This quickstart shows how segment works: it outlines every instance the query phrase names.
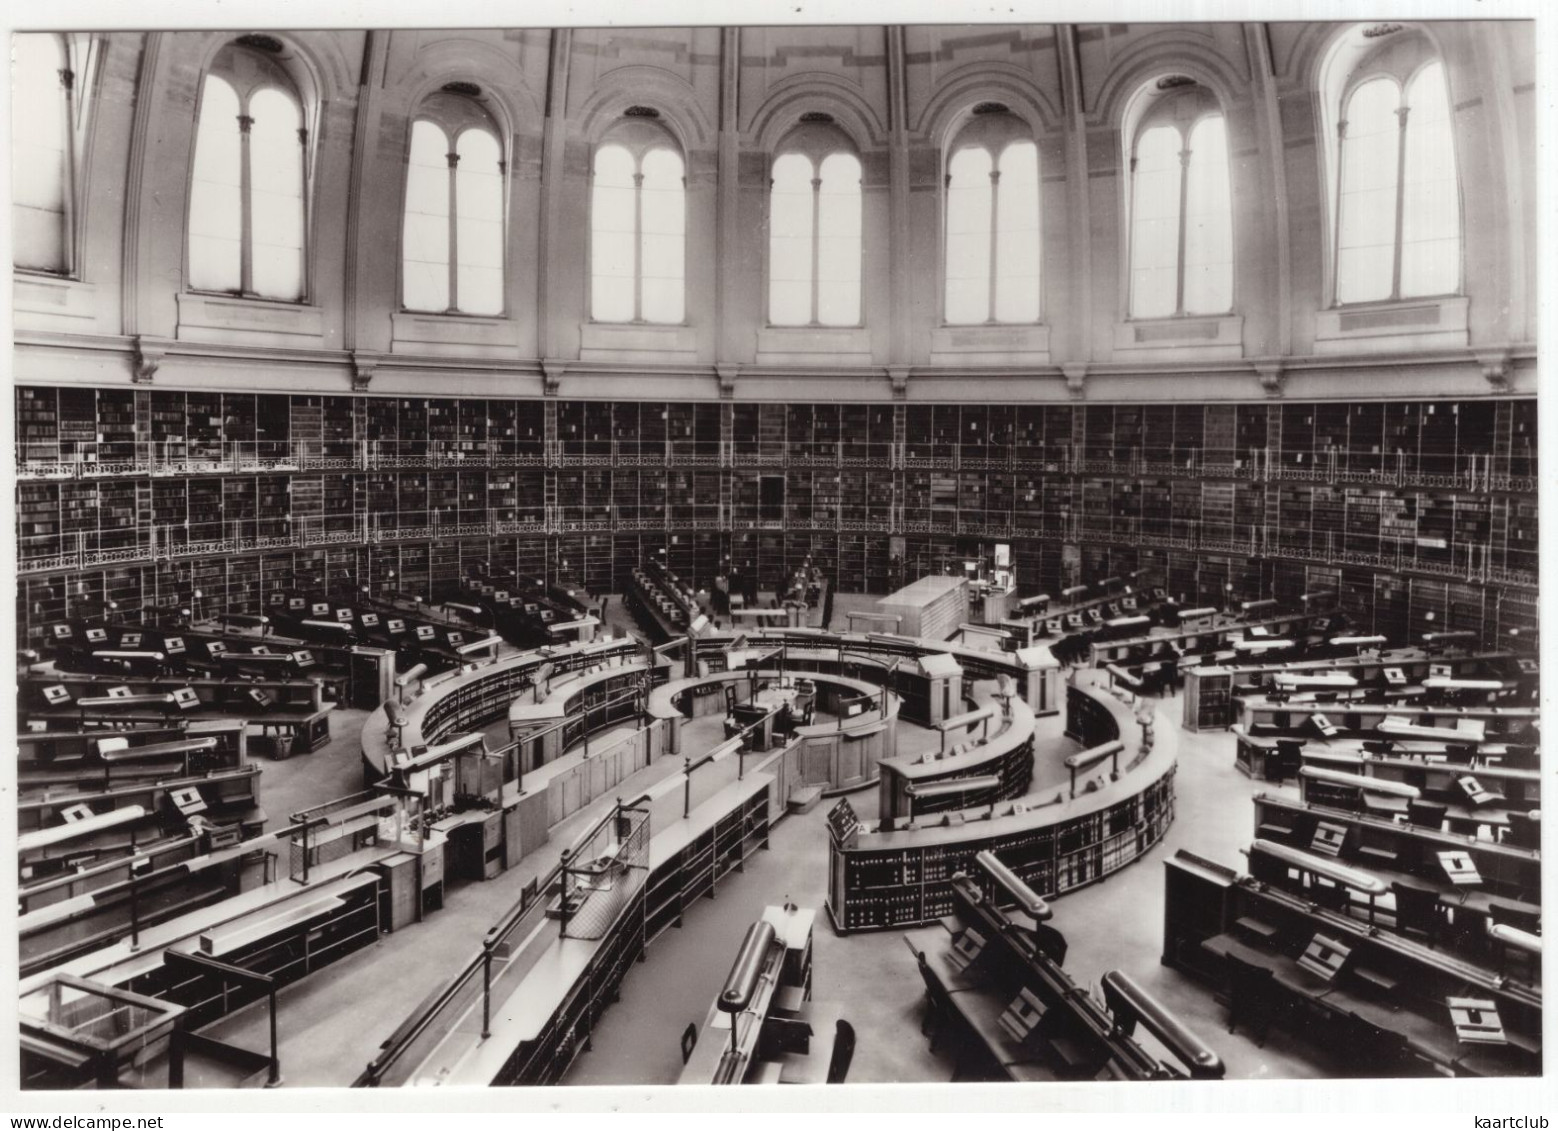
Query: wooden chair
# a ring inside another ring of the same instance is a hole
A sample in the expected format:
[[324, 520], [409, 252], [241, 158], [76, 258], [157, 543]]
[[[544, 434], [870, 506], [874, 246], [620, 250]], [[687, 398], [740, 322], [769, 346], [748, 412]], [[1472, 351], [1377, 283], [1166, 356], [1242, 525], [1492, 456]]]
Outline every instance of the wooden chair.
[[832, 1056], [829, 1066], [826, 1083], [837, 1084], [845, 1082], [856, 1045], [856, 1036], [854, 1028], [847, 1020], [839, 1019], [836, 1024], [836, 1033]]
[[949, 992], [935, 971], [928, 964], [923, 953], [917, 953], [917, 965], [926, 989], [926, 1011], [921, 1027], [922, 1035], [929, 1035], [931, 1052], [935, 1051], [937, 1041], [950, 1017], [952, 1008]]
[[1507, 843], [1517, 847], [1539, 850], [1541, 846], [1541, 828], [1540, 819], [1523, 812], [1511, 810], [1509, 814], [1510, 825], [1505, 839]]
[[1442, 828], [1447, 810], [1447, 805], [1433, 801], [1408, 800], [1408, 820], [1410, 824], [1438, 830]]
[[1391, 889], [1395, 899], [1395, 909], [1396, 933], [1409, 937], [1414, 933], [1422, 934], [1431, 949], [1438, 939], [1444, 924], [1438, 908], [1439, 895], [1436, 890], [1405, 885], [1399, 882], [1392, 882]]
[[1228, 1032], [1233, 1033], [1237, 1025], [1245, 1025], [1259, 1047], [1263, 1047], [1272, 1021], [1278, 1014], [1277, 991], [1271, 970], [1245, 962], [1231, 956], [1227, 960], [1229, 1015]]

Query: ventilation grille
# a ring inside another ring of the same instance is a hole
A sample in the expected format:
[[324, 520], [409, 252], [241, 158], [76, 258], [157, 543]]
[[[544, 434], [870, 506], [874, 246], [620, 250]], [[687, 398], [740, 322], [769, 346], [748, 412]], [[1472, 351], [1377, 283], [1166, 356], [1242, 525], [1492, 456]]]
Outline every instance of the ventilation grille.
[[1159, 79], [1156, 84], [1156, 90], [1166, 90], [1197, 85], [1195, 80], [1189, 76], [1179, 75], [1171, 75]]
[[624, 112], [624, 116], [629, 117], [636, 117], [657, 119], [661, 116], [657, 109], [651, 107], [639, 105], [634, 105], [628, 107]]
[[481, 87], [474, 83], [463, 81], [455, 81], [444, 84], [441, 89], [445, 92], [470, 97], [477, 97], [481, 95], [482, 91]]
[[804, 112], [800, 117], [801, 123], [826, 123], [830, 124], [835, 121], [834, 117], [826, 112], [816, 111]]
[[1139, 343], [1178, 340], [1212, 340], [1218, 338], [1219, 326], [1217, 321], [1177, 321], [1155, 324], [1141, 325], [1135, 326], [1135, 341]]
[[1440, 312], [1438, 305], [1422, 305], [1412, 307], [1342, 313], [1339, 317], [1339, 329], [1343, 331], [1357, 331], [1382, 328], [1429, 326], [1438, 325]]
[[1009, 107], [1002, 103], [991, 101], [978, 103], [973, 109], [972, 113], [975, 115], [981, 115], [1003, 113], [1009, 113]]

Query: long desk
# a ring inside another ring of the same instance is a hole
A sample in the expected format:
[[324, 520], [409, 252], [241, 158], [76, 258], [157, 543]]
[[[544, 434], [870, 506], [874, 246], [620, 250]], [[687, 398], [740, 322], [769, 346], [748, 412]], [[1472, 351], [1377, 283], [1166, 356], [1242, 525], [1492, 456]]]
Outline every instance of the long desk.
[[1250, 695], [1241, 698], [1237, 721], [1247, 732], [1257, 727], [1284, 729], [1303, 725], [1314, 714], [1323, 714], [1343, 732], [1372, 736], [1376, 732], [1389, 737], [1391, 731], [1379, 729], [1388, 719], [1402, 718], [1417, 731], [1395, 729], [1399, 737], [1417, 737], [1452, 742], [1473, 742], [1469, 732], [1459, 729], [1461, 721], [1482, 722], [1486, 741], [1521, 741], [1541, 715], [1537, 707], [1476, 707], [1426, 706], [1364, 701], [1328, 702], [1312, 699], [1275, 701], [1265, 695]]
[[313, 751], [328, 742], [330, 705], [324, 701], [322, 684], [314, 680], [232, 680], [173, 677], [134, 677], [32, 672], [24, 682], [20, 718], [52, 724], [68, 720], [111, 719], [123, 723], [169, 723], [174, 719], [242, 718], [263, 733], [285, 734], [289, 751]]
[[[718, 999], [710, 1006], [677, 1084], [736, 1084], [760, 1081], [765, 1061], [775, 1065], [774, 1082], [824, 1083], [836, 1026], [818, 1032], [818, 1008], [804, 1000], [809, 997], [811, 935], [815, 912], [807, 908], [789, 912], [779, 907], [767, 907], [758, 923], [770, 924], [775, 931], [758, 969], [754, 992], [745, 1009], [735, 1014], [722, 1010]], [[785, 1048], [776, 1030], [809, 1026], [811, 1039], [805, 1052]], [[799, 1010], [782, 1011], [779, 1000], [792, 995], [800, 999]], [[822, 1079], [814, 1078], [820, 1062]], [[835, 1017], [838, 1011], [820, 1010]]]
[[555, 1084], [580, 1052], [633, 962], [662, 932], [681, 921], [685, 908], [714, 893], [720, 879], [768, 841], [770, 775], [749, 772], [742, 781], [731, 783], [685, 817], [652, 833], [647, 874], [635, 883], [600, 939], [561, 938], [555, 921], [541, 915], [546, 900], [535, 900], [511, 911], [506, 918], [517, 916], [508, 944], [493, 966], [494, 1003], [491, 1039], [480, 1039], [482, 950], [476, 945], [473, 959], [451, 978], [445, 1002], [435, 1013], [408, 1019], [385, 1044], [385, 1051], [356, 1082], [356, 1086], [393, 1086], [424, 1081], [455, 1085]]
[[[1514, 659], [1511, 653], [1433, 654], [1416, 646], [1385, 651], [1377, 656], [1352, 656], [1295, 660], [1283, 663], [1191, 665], [1185, 673], [1184, 725], [1192, 730], [1220, 729], [1240, 720], [1236, 696], [1251, 694], [1246, 688], [1259, 692], [1276, 689], [1278, 677], [1303, 678], [1337, 674], [1352, 679], [1357, 687], [1422, 695], [1421, 686], [1434, 666], [1447, 665], [1457, 673], [1499, 672]], [[1399, 671], [1402, 678], [1398, 684], [1391, 684], [1385, 674], [1387, 670]]]
[[[1161, 1079], [1188, 1076], [1210, 1079], [1222, 1076], [1221, 1059], [1158, 1003], [1114, 971], [1103, 978], [1108, 1012], [1062, 969], [1066, 947], [1063, 936], [1053, 927], [1030, 920], [1027, 913], [1001, 910], [1006, 894], [982, 876], [964, 875], [953, 881], [954, 913], [937, 924], [905, 933], [905, 940], [916, 956], [927, 991], [932, 1024], [946, 1024], [950, 1012], [985, 1060], [1008, 1079], [1018, 1081], [1066, 1079]], [[1145, 1022], [1179, 1064], [1161, 1062], [1133, 1039], [1137, 1020]]]
[[[1295, 1008], [1321, 1022], [1319, 1039], [1335, 1044], [1350, 1037], [1362, 1039], [1360, 1055], [1381, 1057], [1395, 1042], [1404, 1062], [1415, 1063], [1420, 1071], [1459, 1075], [1524, 1074], [1539, 1071], [1542, 994], [1535, 987], [1507, 980], [1499, 972], [1337, 912], [1315, 908], [1307, 899], [1181, 851], [1166, 862], [1164, 964], [1228, 989], [1237, 1021], [1259, 1006], [1268, 1019]], [[1458, 1043], [1444, 1000], [1449, 996], [1483, 998], [1494, 1001], [1510, 1043], [1501, 1047]], [[1295, 961], [1318, 935], [1333, 940], [1346, 949], [1340, 971], [1325, 979]], [[1258, 1002], [1247, 1001], [1237, 971], [1250, 966], [1271, 972], [1271, 981]]]
[[1105, 689], [1102, 673], [1079, 672], [1068, 687], [1068, 699], [1099, 713], [1108, 725], [1089, 724], [1096, 738], [1122, 741], [1121, 776], [1077, 797], [1059, 800], [1031, 797], [970, 810], [933, 814], [929, 823], [889, 829], [881, 822], [866, 822], [847, 843], [831, 842], [828, 910], [838, 933], [932, 922], [951, 911], [950, 879], [955, 871], [968, 868], [979, 851], [994, 850], [1017, 875], [1042, 895], [1057, 895], [1103, 878], [1141, 856], [1163, 837], [1173, 820], [1177, 745], [1173, 726], [1142, 726], [1129, 706]]
[[1293, 613], [1253, 620], [1233, 619], [1214, 626], [1198, 627], [1125, 639], [1108, 640], [1091, 645], [1088, 666], [1101, 667], [1110, 662], [1134, 662], [1169, 653], [1172, 647], [1184, 652], [1196, 652], [1206, 645], [1218, 648], [1231, 648], [1233, 641], [1251, 630], [1262, 629], [1269, 638], [1301, 636], [1308, 622], [1317, 619], [1315, 614]]

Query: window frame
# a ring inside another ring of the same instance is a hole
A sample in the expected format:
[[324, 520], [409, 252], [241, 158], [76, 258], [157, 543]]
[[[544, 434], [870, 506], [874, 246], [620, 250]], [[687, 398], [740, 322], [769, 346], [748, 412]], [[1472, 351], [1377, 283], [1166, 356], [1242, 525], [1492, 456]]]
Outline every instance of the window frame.
[[[312, 305], [314, 284], [313, 191], [317, 100], [310, 85], [300, 81], [298, 75], [280, 60], [235, 39], [223, 43], [201, 70], [196, 100], [193, 137], [187, 174], [183, 242], [184, 290], [190, 294], [299, 306]], [[194, 176], [199, 156], [199, 137], [208, 79], [213, 76], [226, 83], [238, 99], [240, 123], [249, 119], [248, 111], [254, 96], [271, 89], [290, 99], [297, 107], [300, 155], [301, 259], [300, 295], [296, 298], [281, 298], [260, 294], [253, 289], [253, 183], [250, 156], [250, 128], [240, 124], [240, 260], [239, 269], [240, 287], [237, 291], [196, 287], [191, 282], [191, 230]], [[258, 62], [262, 76], [245, 84], [235, 80], [230, 60], [245, 57]]]
[[88, 33], [34, 32], [17, 31], [16, 35], [42, 35], [52, 37], [59, 46], [64, 68], [59, 73], [61, 90], [65, 100], [63, 114], [65, 167], [62, 174], [60, 233], [62, 266], [56, 269], [16, 265], [13, 254], [12, 269], [14, 273], [41, 278], [81, 281], [83, 265], [81, 255], [87, 211], [80, 197], [86, 176], [89, 132], [96, 120], [90, 112], [99, 58], [99, 38]]
[[[669, 327], [690, 325], [690, 305], [688, 301], [688, 236], [690, 217], [687, 155], [678, 138], [654, 116], [622, 116], [613, 122], [591, 147], [589, 165], [589, 189], [585, 249], [587, 324], [604, 326]], [[643, 269], [643, 163], [650, 154], [662, 149], [672, 153], [681, 164], [682, 208], [682, 315], [679, 321], [650, 321], [643, 317], [644, 274]], [[595, 212], [595, 188], [596, 164], [601, 151], [609, 147], [621, 148], [630, 156], [634, 172], [634, 227], [632, 238], [634, 252], [633, 291], [633, 318], [626, 320], [602, 319], [596, 310], [594, 253], [596, 237]]]
[[[865, 163], [854, 140], [828, 117], [828, 121], [803, 121], [785, 135], [769, 155], [767, 187], [764, 205], [763, 328], [778, 331], [836, 331], [859, 330], [866, 328], [866, 286]], [[819, 295], [821, 166], [826, 159], [841, 153], [853, 158], [860, 169], [860, 226], [857, 292], [858, 320], [853, 323], [841, 324], [820, 322], [820, 299]], [[772, 228], [774, 167], [781, 158], [794, 154], [804, 157], [811, 165], [813, 176], [810, 299], [810, 320], [803, 323], [775, 323], [772, 317], [771, 289], [773, 264], [772, 249]]]
[[[1225, 152], [1231, 154], [1228, 136], [1228, 115], [1214, 89], [1196, 80], [1190, 80], [1200, 93], [1193, 96], [1208, 103], [1182, 119], [1173, 108], [1186, 96], [1172, 94], [1154, 99], [1131, 123], [1126, 157], [1126, 222], [1124, 226], [1124, 305], [1126, 322], [1225, 318], [1236, 314], [1236, 275], [1238, 259], [1235, 245], [1233, 163], [1225, 160], [1228, 194], [1230, 301], [1226, 310], [1191, 312], [1185, 308], [1186, 276], [1186, 249], [1188, 241], [1188, 189], [1191, 162], [1185, 155], [1194, 153], [1189, 144], [1191, 136], [1209, 118], [1219, 118], [1223, 124]], [[1175, 264], [1175, 310], [1165, 314], [1137, 314], [1135, 308], [1136, 237], [1137, 152], [1141, 140], [1149, 130], [1162, 127], [1173, 128], [1179, 139], [1180, 176]], [[1139, 89], [1146, 91], [1166, 76], [1158, 76]]]
[[[1332, 309], [1355, 309], [1462, 297], [1465, 290], [1465, 198], [1454, 126], [1454, 105], [1450, 98], [1449, 69], [1427, 38], [1416, 41], [1419, 56], [1406, 68], [1392, 68], [1373, 52], [1347, 74], [1333, 106], [1325, 107], [1332, 116], [1327, 125], [1332, 145], [1326, 154], [1334, 167], [1328, 171], [1328, 197], [1331, 203], [1329, 298]], [[1361, 87], [1382, 78], [1395, 84], [1398, 101], [1397, 145], [1395, 163], [1394, 238], [1392, 244], [1392, 284], [1388, 296], [1348, 301], [1340, 299], [1341, 248], [1348, 113], [1351, 101]], [[1456, 281], [1452, 290], [1405, 295], [1401, 289], [1405, 228], [1407, 141], [1412, 107], [1407, 94], [1428, 67], [1436, 65], [1443, 71], [1444, 94], [1449, 113], [1446, 126], [1455, 174], [1457, 229]]]
[[[940, 326], [948, 329], [1036, 326], [1044, 325], [1045, 304], [1044, 237], [1043, 213], [1044, 205], [1042, 148], [1032, 125], [1021, 116], [1008, 109], [987, 117], [972, 113], [958, 125], [943, 153], [941, 194], [942, 214], [940, 229]], [[948, 319], [949, 245], [951, 166], [955, 157], [966, 149], [983, 148], [991, 159], [991, 181], [989, 240], [991, 245], [986, 319], [978, 322], [953, 322]], [[1035, 152], [1035, 185], [1034, 218], [1037, 232], [1038, 308], [1033, 320], [1003, 321], [995, 317], [998, 301], [999, 262], [996, 253], [1000, 234], [999, 191], [1000, 162], [1007, 149], [1021, 141], [1033, 145]], [[987, 137], [973, 135], [1001, 134], [996, 145]], [[980, 125], [991, 120], [992, 126]]]
[[[407, 121], [403, 166], [396, 265], [396, 310], [405, 315], [481, 319], [507, 319], [511, 316], [509, 291], [511, 280], [509, 267], [511, 168], [509, 133], [477, 97], [450, 91], [446, 88], [434, 91], [421, 99]], [[405, 282], [405, 229], [412, 137], [417, 122], [428, 121], [442, 132], [449, 147], [446, 158], [452, 158], [447, 190], [448, 252], [448, 305], [440, 311], [407, 306]], [[501, 235], [500, 294], [502, 300], [498, 313], [474, 313], [459, 309], [458, 274], [459, 269], [458, 172], [460, 137], [472, 129], [490, 134], [499, 154]]]

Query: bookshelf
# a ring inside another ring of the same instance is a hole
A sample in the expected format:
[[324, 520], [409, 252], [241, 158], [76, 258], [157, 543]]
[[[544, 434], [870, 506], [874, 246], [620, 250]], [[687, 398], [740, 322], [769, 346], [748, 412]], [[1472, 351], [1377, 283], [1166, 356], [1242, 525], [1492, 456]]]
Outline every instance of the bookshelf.
[[23, 464], [34, 461], [47, 464], [57, 463], [61, 459], [58, 398], [55, 389], [20, 388], [17, 394], [17, 435], [18, 458]]
[[[187, 535], [184, 524], [221, 529], [236, 554], [302, 549], [320, 537], [348, 547], [363, 529], [356, 515], [376, 514], [378, 534], [406, 546], [430, 545], [433, 514], [465, 540], [507, 539], [496, 552], [555, 569], [558, 535], [714, 534], [716, 562], [749, 530], [753, 568], [770, 581], [806, 554], [849, 562], [839, 587], [884, 591], [899, 581], [888, 539], [904, 538], [903, 562], [959, 555], [958, 537], [1010, 540], [1018, 572], [1041, 590], [1135, 569], [1152, 553], [1175, 594], [1208, 592], [1221, 572], [1212, 557], [1236, 561], [1252, 589], [1269, 592], [1319, 565], [1390, 575], [1390, 586], [1353, 594], [1364, 623], [1397, 617], [1395, 592], [1438, 581], [1477, 585], [1487, 633], [1507, 627], [1498, 591], [1537, 583], [1534, 400], [1199, 405], [799, 404], [573, 401], [23, 387], [15, 395], [23, 579], [77, 553], [144, 548], [146, 560], [213, 537]], [[130, 505], [128, 491], [82, 488], [87, 481], [136, 481], [134, 512], [88, 520], [84, 510]], [[279, 477], [248, 488], [211, 491], [193, 480], [261, 474]], [[49, 493], [32, 485], [58, 480], [57, 531], [47, 530]], [[99, 559], [73, 559], [68, 570], [99, 569]]]
[[1183, 723], [1187, 730], [1198, 731], [1227, 728], [1233, 723], [1234, 707], [1232, 695], [1232, 669], [1220, 666], [1203, 666], [1193, 668], [1186, 673], [1184, 688]]
[[880, 833], [866, 826], [853, 845], [830, 843], [828, 912], [837, 933], [895, 928], [931, 922], [952, 912], [951, 878], [958, 872], [974, 872], [974, 859], [981, 851], [990, 851], [1039, 894], [1050, 898], [1096, 881], [1129, 864], [1162, 838], [1172, 821], [1174, 804], [1172, 763], [1161, 777], [1133, 783], [1139, 791], [1120, 798], [1110, 789], [1110, 801], [1074, 813], [1073, 804], [920, 830]]

